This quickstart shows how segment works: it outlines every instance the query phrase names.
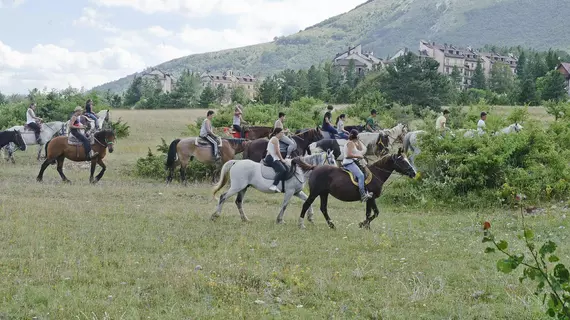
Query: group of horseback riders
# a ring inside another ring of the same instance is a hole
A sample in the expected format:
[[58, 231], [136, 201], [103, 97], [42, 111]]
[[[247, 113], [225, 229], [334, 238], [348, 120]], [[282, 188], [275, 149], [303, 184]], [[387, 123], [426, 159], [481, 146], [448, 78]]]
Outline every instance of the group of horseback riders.
[[[81, 117], [84, 116], [95, 121], [95, 129], [99, 128], [98, 117], [93, 111], [93, 103], [92, 99], [87, 99], [85, 106], [85, 112], [81, 106], [77, 106], [70, 118], [70, 134], [78, 140], [82, 142], [85, 152], [87, 160], [89, 160], [99, 155], [91, 149], [91, 144], [85, 132], [86, 126], [82, 124]], [[26, 123], [25, 127], [34, 132], [36, 140], [38, 144], [43, 144], [41, 140], [41, 124], [43, 119], [35, 115], [36, 103], [31, 103], [26, 113]]]
[[[339, 115], [336, 120], [336, 128], [331, 124], [332, 110], [332, 106], [329, 106], [328, 111], [324, 114], [322, 126], [321, 130], [330, 133], [333, 138], [338, 139], [344, 139], [348, 140], [344, 147], [344, 159], [342, 163], [343, 167], [354, 175], [357, 181], [361, 196], [361, 200], [364, 202], [373, 196], [366, 191], [364, 183], [365, 179], [363, 168], [358, 161], [364, 158], [362, 152], [364, 149], [358, 138], [359, 131], [353, 128], [350, 132], [345, 129], [346, 114]], [[286, 135], [290, 132], [284, 125], [286, 114], [279, 111], [278, 118], [275, 122], [267, 144], [266, 155], [264, 159], [265, 164], [271, 167], [275, 170], [276, 174], [273, 185], [269, 188], [273, 191], [279, 192], [278, 185], [285, 177], [287, 173], [287, 169], [284, 163], [286, 159], [290, 159], [292, 153], [297, 149], [297, 145], [295, 141]], [[215, 113], [213, 110], [208, 110], [206, 119], [202, 122], [199, 136], [204, 140], [211, 144], [215, 161], [220, 159], [219, 149], [220, 139], [213, 131], [212, 119]], [[235, 132], [239, 132], [241, 137], [245, 138], [245, 131], [242, 126], [243, 118], [243, 112], [241, 106], [237, 105], [234, 110], [233, 121], [232, 126]], [[366, 121], [363, 131], [372, 132], [378, 132], [378, 126], [375, 120], [377, 114], [377, 110], [372, 110], [370, 116]], [[287, 147], [286, 155], [284, 158], [280, 150], [280, 142], [284, 143]]]

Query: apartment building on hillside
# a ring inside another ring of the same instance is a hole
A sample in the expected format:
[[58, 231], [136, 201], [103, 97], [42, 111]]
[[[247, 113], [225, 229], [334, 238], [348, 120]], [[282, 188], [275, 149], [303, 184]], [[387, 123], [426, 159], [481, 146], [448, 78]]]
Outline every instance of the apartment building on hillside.
[[434, 43], [421, 40], [419, 47], [419, 55], [422, 57], [431, 58], [439, 62], [438, 72], [449, 75], [453, 72], [454, 67], [457, 67], [461, 75], [463, 87], [471, 87], [471, 79], [475, 71], [478, 61], [480, 61], [486, 77], [489, 78], [492, 67], [497, 63], [502, 63], [509, 66], [514, 75], [516, 73], [517, 59], [511, 54], [506, 56], [493, 53], [480, 52], [470, 47], [465, 48], [455, 46], [446, 43], [442, 45]]

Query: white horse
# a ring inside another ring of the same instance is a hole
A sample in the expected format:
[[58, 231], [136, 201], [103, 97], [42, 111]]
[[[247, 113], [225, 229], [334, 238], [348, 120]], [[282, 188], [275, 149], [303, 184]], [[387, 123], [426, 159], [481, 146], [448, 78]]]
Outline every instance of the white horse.
[[386, 129], [375, 132], [370, 133], [366, 132], [360, 133], [358, 136], [359, 140], [363, 142], [367, 149], [371, 151], [370, 154], [375, 154], [378, 148], [378, 145], [381, 143], [380, 136], [384, 137], [388, 137], [388, 144], [383, 146], [387, 149], [390, 149], [394, 143], [398, 140], [402, 140], [408, 132], [407, 126], [401, 123], [390, 129]]
[[403, 145], [404, 151], [406, 154], [410, 149], [412, 151], [412, 155], [408, 158], [411, 164], [415, 167], [414, 162], [415, 157], [420, 154], [421, 150], [420, 151], [418, 137], [426, 133], [426, 131], [422, 130], [418, 130], [416, 131], [408, 132], [404, 137], [403, 141]]
[[523, 128], [520, 124], [516, 123], [514, 123], [509, 126], [502, 129], [494, 133], [495, 137], [496, 135], [505, 134], [516, 133], [520, 132]]
[[[266, 193], [275, 193], [268, 188], [272, 185], [275, 172], [273, 169], [262, 164], [249, 160], [230, 160], [224, 164], [221, 170], [219, 182], [213, 189], [213, 197], [227, 182], [229, 173], [230, 186], [229, 190], [221, 195], [215, 213], [210, 217], [213, 221], [221, 214], [223, 203], [237, 193], [237, 198], [235, 202], [239, 211], [242, 221], [247, 222], [249, 221], [244, 212], [242, 206], [245, 194], [249, 186], [251, 186], [260, 191]], [[303, 201], [307, 200], [307, 195], [302, 191], [306, 180], [310, 176], [313, 166], [326, 165], [330, 165], [337, 166], [332, 151], [303, 157], [299, 157], [285, 161], [288, 167], [293, 166], [292, 170], [294, 170], [292, 177], [284, 182], [284, 199], [279, 213], [277, 219], [278, 224], [283, 223], [283, 216], [286, 208], [291, 198], [295, 196], [299, 198]], [[311, 206], [309, 213], [309, 221], [313, 222], [313, 210]], [[283, 183], [280, 183], [277, 187], [281, 190]]]
[[[65, 134], [66, 128], [65, 130], [66, 123], [58, 121], [54, 121], [56, 122], [42, 123], [40, 126], [41, 129], [40, 134], [40, 145], [36, 140], [34, 131], [26, 129], [24, 126], [15, 126], [6, 130], [15, 130], [20, 132], [24, 141], [28, 145], [38, 145], [37, 160], [40, 160], [41, 155], [43, 147], [47, 141], [49, 141], [52, 137]], [[15, 162], [13, 155], [15, 148], [15, 144], [11, 143], [6, 146], [6, 151], [8, 152], [8, 156], [7, 160], [11, 160], [14, 164]]]
[[[92, 128], [90, 132], [94, 132], [98, 131], [102, 129], [105, 122], [109, 120], [110, 112], [109, 110], [102, 110], [96, 114], [98, 121], [99, 127], [95, 127], [95, 121], [92, 119], [83, 115], [82, 115], [90, 124], [90, 128]], [[67, 134], [69, 135], [70, 126], [69, 123], [70, 119], [67, 122]]]

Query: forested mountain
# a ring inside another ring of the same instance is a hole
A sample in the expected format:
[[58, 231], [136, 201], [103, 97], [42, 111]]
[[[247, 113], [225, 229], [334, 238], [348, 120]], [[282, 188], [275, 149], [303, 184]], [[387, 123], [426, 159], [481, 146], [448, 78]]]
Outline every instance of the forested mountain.
[[[417, 50], [420, 39], [465, 46], [480, 47], [487, 44], [506, 46], [521, 46], [539, 49], [555, 48], [570, 49], [570, 21], [567, 15], [570, 10], [570, 1], [563, 0], [370, 0], [349, 12], [333, 17], [290, 36], [276, 38], [273, 42], [209, 53], [186, 56], [160, 64], [158, 68], [176, 75], [186, 69], [198, 72], [207, 70], [218, 71], [229, 69], [244, 73], [267, 75], [288, 68], [294, 69], [305, 68], [333, 58], [336, 53], [346, 50], [349, 45], [362, 44], [365, 51], [373, 51], [377, 57], [384, 58], [403, 47], [408, 47], [413, 51]], [[133, 74], [93, 89], [97, 90], [124, 91], [132, 80]]]

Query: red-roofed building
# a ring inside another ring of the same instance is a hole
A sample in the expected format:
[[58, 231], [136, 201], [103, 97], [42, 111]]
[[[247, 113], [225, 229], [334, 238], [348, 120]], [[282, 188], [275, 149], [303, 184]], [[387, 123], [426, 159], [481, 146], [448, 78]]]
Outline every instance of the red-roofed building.
[[566, 87], [569, 95], [570, 93], [570, 63], [567, 63], [563, 62], [562, 64], [561, 62], [557, 68], [557, 70], [565, 77], [566, 83]]

